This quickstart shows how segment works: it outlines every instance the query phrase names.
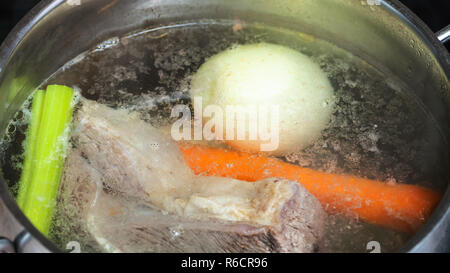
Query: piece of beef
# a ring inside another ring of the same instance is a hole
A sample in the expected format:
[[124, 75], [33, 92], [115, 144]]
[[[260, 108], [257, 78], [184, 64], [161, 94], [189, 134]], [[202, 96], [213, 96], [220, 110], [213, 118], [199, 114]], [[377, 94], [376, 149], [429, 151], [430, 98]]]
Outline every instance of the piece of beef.
[[[84, 200], [91, 200], [80, 210], [86, 219], [86, 227], [105, 251], [206, 252], [314, 252], [323, 233], [325, 215], [318, 201], [298, 183], [273, 178], [251, 183], [225, 178], [195, 176], [184, 162], [176, 144], [166, 135], [124, 110], [114, 110], [91, 101], [83, 101], [83, 106], [78, 112], [75, 120], [74, 147], [66, 162], [62, 188], [71, 189], [71, 195], [83, 194]], [[89, 194], [75, 189], [72, 183], [88, 183]], [[72, 197], [67, 200], [80, 200]]]

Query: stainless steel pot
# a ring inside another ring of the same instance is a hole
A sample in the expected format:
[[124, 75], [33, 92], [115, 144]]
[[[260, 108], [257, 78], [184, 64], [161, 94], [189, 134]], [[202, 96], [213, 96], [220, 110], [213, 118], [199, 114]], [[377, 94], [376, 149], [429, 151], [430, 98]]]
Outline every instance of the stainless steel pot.
[[[100, 42], [110, 37], [120, 35], [135, 29], [180, 21], [204, 19], [242, 19], [248, 22], [258, 22], [301, 31], [329, 41], [345, 49], [375, 65], [380, 64], [393, 76], [413, 87], [413, 91], [434, 116], [445, 135], [450, 139], [450, 55], [441, 43], [450, 38], [450, 27], [436, 35], [416, 16], [398, 1], [354, 0], [264, 0], [56, 0], [45, 0], [36, 6], [13, 30], [0, 48], [0, 132], [4, 132], [8, 122], [33, 90], [66, 62]], [[4, 182], [0, 180], [0, 235], [11, 239], [16, 238], [16, 251], [59, 251], [54, 245], [37, 231], [22, 213], [9, 193]], [[401, 251], [410, 252], [450, 252], [450, 188], [445, 197], [425, 226]], [[0, 239], [0, 248], [13, 250], [9, 240]], [[23, 80], [12, 89], [12, 82], [16, 77]]]

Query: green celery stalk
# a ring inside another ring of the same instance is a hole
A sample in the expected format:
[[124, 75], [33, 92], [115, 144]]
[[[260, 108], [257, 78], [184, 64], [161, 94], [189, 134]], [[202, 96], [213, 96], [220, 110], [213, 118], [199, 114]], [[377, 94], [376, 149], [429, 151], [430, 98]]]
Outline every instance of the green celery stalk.
[[25, 151], [24, 158], [24, 162], [21, 177], [19, 183], [19, 188], [17, 200], [19, 206], [23, 209], [26, 198], [28, 194], [28, 190], [30, 187], [33, 168], [34, 162], [36, 157], [35, 153], [36, 147], [36, 140], [41, 119], [42, 110], [44, 99], [45, 94], [43, 90], [39, 90], [35, 92], [32, 103], [31, 119], [29, 125], [29, 127], [27, 131], [24, 149]]
[[57, 85], [49, 85], [45, 93], [45, 98], [43, 104], [41, 116], [36, 142], [32, 167], [31, 182], [24, 198], [23, 210], [25, 214], [38, 230], [48, 237], [51, 223], [55, 210], [57, 197], [61, 175], [69, 139], [69, 132], [73, 111], [73, 104], [74, 90], [68, 87]]

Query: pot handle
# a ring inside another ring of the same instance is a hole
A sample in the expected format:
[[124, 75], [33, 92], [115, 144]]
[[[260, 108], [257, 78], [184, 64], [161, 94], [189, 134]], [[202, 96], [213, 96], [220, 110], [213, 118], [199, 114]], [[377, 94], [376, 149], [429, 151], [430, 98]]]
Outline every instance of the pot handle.
[[20, 233], [19, 233], [14, 241], [12, 241], [4, 237], [0, 237], [0, 253], [23, 253], [27, 244], [30, 242], [31, 238], [31, 234], [24, 230]]
[[448, 25], [448, 26], [444, 28], [438, 32], [436, 33], [438, 40], [444, 43], [450, 40], [450, 25]]

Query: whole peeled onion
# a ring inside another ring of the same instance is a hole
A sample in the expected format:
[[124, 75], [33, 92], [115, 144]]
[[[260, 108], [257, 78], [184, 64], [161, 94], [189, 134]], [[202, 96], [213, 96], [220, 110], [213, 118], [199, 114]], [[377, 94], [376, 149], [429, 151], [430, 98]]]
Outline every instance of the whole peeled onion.
[[[279, 110], [279, 145], [269, 154], [282, 155], [297, 151], [309, 145], [321, 135], [321, 131], [327, 126], [334, 108], [333, 96], [334, 92], [326, 74], [307, 56], [295, 50], [279, 45], [264, 43], [234, 46], [212, 57], [203, 64], [192, 77], [190, 94], [192, 98], [201, 97], [203, 101], [203, 107], [210, 105], [222, 106], [224, 114], [226, 106], [232, 105], [247, 106], [277, 106]], [[269, 141], [258, 140], [245, 140], [229, 139], [224, 141], [230, 146], [238, 150], [249, 152], [261, 152], [261, 145]]]

